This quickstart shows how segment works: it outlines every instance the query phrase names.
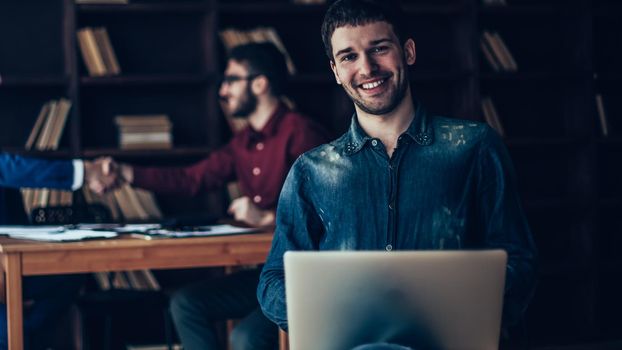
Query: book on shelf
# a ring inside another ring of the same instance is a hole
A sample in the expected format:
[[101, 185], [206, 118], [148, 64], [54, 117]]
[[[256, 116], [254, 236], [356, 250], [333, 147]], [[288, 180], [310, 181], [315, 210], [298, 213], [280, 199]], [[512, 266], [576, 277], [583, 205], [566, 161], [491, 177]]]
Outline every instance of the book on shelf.
[[595, 100], [598, 117], [601, 133], [603, 137], [608, 137], [610, 131], [609, 124], [606, 112], [602, 95], [598, 92], [595, 96]]
[[93, 273], [93, 276], [100, 290], [104, 291], [113, 289], [130, 290], [136, 290], [157, 291], [162, 289], [154, 274], [149, 270], [129, 270], [127, 271], [109, 271]]
[[490, 97], [482, 97], [481, 103], [485, 121], [502, 136], [505, 136], [505, 132], [496, 109], [492, 100]]
[[[40, 110], [31, 131], [25, 144], [25, 150], [31, 150], [34, 148], [38, 150], [57, 150], [66, 124], [71, 106], [71, 102], [67, 99], [61, 98], [57, 100], [51, 100], [45, 103]], [[34, 208], [52, 206], [71, 206], [73, 201], [72, 192], [59, 190], [22, 188], [21, 193], [25, 211], [29, 216]]]
[[220, 37], [227, 50], [229, 50], [238, 45], [256, 42], [270, 42], [276, 46], [281, 51], [285, 57], [288, 70], [291, 75], [296, 74], [296, 69], [294, 64], [280, 37], [275, 29], [271, 27], [258, 27], [254, 29], [245, 31], [232, 28], [225, 29], [219, 32]]
[[119, 147], [122, 149], [171, 149], [173, 144], [172, 131], [172, 124], [167, 115], [120, 115], [115, 117], [115, 124], [117, 125], [119, 138]]
[[515, 72], [519, 69], [516, 61], [502, 37], [496, 32], [484, 31], [482, 32], [480, 40], [480, 48], [486, 60], [494, 71], [502, 71]]
[[117, 75], [121, 74], [121, 70], [107, 31], [105, 27], [98, 27], [94, 28], [88, 27], [78, 29], [77, 33], [78, 43], [83, 60], [90, 76], [96, 77]]

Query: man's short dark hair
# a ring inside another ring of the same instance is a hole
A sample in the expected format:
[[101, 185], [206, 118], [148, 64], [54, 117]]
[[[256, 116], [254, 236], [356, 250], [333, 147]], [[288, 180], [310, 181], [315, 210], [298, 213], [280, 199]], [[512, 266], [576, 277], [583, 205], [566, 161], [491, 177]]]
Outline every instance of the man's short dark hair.
[[289, 76], [284, 56], [274, 44], [266, 42], [260, 43], [252, 43], [240, 45], [233, 48], [229, 54], [229, 58], [238, 62], [246, 65], [249, 71], [249, 75], [262, 75], [266, 76], [270, 83], [271, 94], [277, 97], [282, 95], [285, 91]]
[[405, 29], [400, 7], [398, 1], [394, 0], [336, 0], [329, 8], [324, 18], [321, 30], [322, 38], [327, 56], [329, 60], [333, 61], [331, 38], [336, 29], [345, 26], [358, 26], [381, 21], [391, 24], [396, 35], [400, 43], [404, 44], [408, 37]]

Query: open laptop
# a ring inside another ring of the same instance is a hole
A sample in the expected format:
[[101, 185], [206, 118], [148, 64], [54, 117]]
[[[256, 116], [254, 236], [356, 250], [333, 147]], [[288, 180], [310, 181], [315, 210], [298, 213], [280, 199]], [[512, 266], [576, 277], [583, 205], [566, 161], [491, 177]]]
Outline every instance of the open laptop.
[[480, 251], [411, 251], [393, 252], [371, 251], [289, 252], [284, 255], [290, 350], [349, 350], [364, 344], [384, 342], [410, 346], [415, 350], [440, 349], [479, 350], [498, 349], [507, 256], [504, 250], [484, 250]]

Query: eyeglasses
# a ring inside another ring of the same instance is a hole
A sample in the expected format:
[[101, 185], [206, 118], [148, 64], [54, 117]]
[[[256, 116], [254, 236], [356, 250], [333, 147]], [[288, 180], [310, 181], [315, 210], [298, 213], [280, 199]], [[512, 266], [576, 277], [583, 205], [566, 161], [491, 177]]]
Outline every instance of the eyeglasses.
[[258, 74], [254, 74], [245, 77], [237, 75], [227, 75], [223, 76], [221, 80], [221, 84], [232, 84], [238, 81], [244, 80], [248, 80], [249, 81], [254, 79], [258, 77], [260, 75]]

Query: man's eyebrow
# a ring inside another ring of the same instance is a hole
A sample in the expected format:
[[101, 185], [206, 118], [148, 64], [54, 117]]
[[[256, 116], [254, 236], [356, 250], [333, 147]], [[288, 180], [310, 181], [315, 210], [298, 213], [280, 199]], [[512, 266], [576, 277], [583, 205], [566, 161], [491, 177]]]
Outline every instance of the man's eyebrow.
[[342, 54], [348, 53], [353, 51], [352, 47], [347, 47], [347, 48], [340, 50], [335, 53], [335, 57], [340, 56]]
[[393, 41], [389, 38], [383, 38], [379, 39], [370, 41], [370, 45], [374, 46], [385, 42], [391, 42]]

